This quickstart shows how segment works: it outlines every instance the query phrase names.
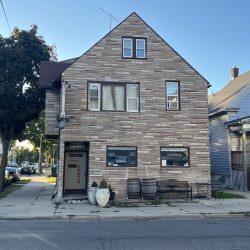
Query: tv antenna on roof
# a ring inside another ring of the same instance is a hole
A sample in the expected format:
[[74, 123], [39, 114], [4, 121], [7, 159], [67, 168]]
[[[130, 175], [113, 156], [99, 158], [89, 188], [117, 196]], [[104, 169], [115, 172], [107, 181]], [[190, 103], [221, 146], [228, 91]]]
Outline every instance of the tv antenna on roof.
[[110, 32], [112, 28], [112, 19], [118, 22], [122, 22], [121, 21], [117, 19], [117, 18], [113, 16], [111, 12], [110, 13], [105, 10], [102, 8], [99, 9], [101, 10], [109, 16], [110, 20]]

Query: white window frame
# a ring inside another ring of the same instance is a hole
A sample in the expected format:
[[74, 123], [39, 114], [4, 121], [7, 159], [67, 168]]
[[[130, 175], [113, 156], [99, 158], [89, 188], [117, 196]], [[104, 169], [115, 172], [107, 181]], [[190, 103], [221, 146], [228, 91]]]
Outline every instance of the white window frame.
[[[127, 112], [139, 112], [139, 88], [138, 90], [139, 86], [138, 84], [126, 84], [126, 104]], [[128, 94], [128, 88], [131, 87], [137, 88], [138, 93], [137, 97], [129, 97]], [[129, 104], [128, 106], [129, 99], [136, 100], [137, 105], [137, 109], [135, 110], [129, 110]]]
[[[90, 95], [89, 99], [89, 103], [90, 107], [89, 105], [89, 110], [94, 111], [100, 111], [101, 100], [100, 99], [101, 95], [100, 91], [101, 87], [100, 89], [100, 83], [90, 83], [89, 87]], [[94, 86], [96, 87], [97, 85], [98, 93], [98, 108], [96, 109], [92, 109], [91, 106], [91, 89], [92, 85], [94, 88]]]
[[[124, 86], [125, 93], [124, 97], [124, 101], [125, 107], [123, 111], [119, 110], [105, 110], [103, 109], [102, 96], [103, 87], [104, 85], [108, 85], [109, 83], [104, 82], [94, 83], [96, 82], [91, 82], [89, 83], [88, 92], [88, 110], [91, 111], [101, 111], [120, 112], [137, 112], [138, 114], [140, 107], [140, 87], [139, 83], [123, 83], [115, 82], [109, 84], [114, 84], [116, 86], [121, 85], [119, 86]], [[91, 91], [92, 87], [96, 87], [97, 85], [98, 91], [98, 107], [97, 109], [91, 108]], [[137, 109], [133, 110], [129, 110], [128, 107], [128, 103], [130, 99], [136, 99], [137, 105]], [[128, 88], [132, 86], [136, 88], [137, 88], [137, 97], [129, 97], [128, 94]]]
[[[180, 104], [179, 106], [180, 101], [179, 92], [179, 82], [177, 81], [166, 81], [166, 106], [167, 110], [180, 110]], [[175, 83], [177, 87], [177, 95], [169, 95], [168, 92], [168, 83]], [[176, 104], [177, 102], [177, 107], [171, 107], [171, 103], [173, 103], [171, 100], [170, 102], [168, 97], [176, 97], [177, 101]]]
[[[136, 58], [146, 58], [146, 40], [144, 39], [136, 39]], [[138, 41], [143, 41], [144, 45], [143, 48], [138, 48]], [[144, 56], [141, 57], [140, 55], [139, 57], [137, 51], [138, 53], [138, 49], [141, 50], [145, 51], [144, 52]]]
[[[133, 56], [133, 39], [131, 38], [123, 38], [123, 57], [126, 58], [132, 58]], [[125, 47], [125, 40], [129, 40], [131, 44], [131, 52], [130, 56], [125, 56], [125, 52], [124, 54], [126, 48]]]

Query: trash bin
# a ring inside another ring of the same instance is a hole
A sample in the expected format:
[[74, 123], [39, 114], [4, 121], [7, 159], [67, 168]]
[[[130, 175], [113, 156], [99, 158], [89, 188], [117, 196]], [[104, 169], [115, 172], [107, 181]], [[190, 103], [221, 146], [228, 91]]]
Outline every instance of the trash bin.
[[57, 177], [56, 168], [57, 167], [52, 167], [51, 170], [51, 177]]

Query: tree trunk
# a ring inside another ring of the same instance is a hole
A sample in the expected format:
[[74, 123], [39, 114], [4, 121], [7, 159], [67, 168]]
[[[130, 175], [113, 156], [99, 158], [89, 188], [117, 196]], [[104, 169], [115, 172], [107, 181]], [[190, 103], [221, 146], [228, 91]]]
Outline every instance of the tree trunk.
[[5, 140], [2, 138], [3, 151], [1, 163], [0, 168], [0, 190], [1, 192], [4, 188], [5, 169], [8, 162], [8, 151], [10, 142], [9, 140]]

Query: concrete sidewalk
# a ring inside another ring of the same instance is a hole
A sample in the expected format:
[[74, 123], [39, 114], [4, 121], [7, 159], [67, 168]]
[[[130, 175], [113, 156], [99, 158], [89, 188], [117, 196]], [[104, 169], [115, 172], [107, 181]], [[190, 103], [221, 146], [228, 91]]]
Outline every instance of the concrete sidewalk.
[[45, 178], [41, 177], [33, 177], [33, 180], [8, 196], [0, 200], [0, 218], [3, 219], [76, 219], [89, 220], [117, 220], [134, 219], [141, 220], [156, 219], [179, 218], [238, 218], [248, 216], [250, 216], [250, 193], [234, 192], [245, 196], [247, 199], [216, 199], [205, 199], [183, 202], [167, 202], [166, 204], [156, 205], [137, 204], [139, 206], [131, 207], [112, 206], [108, 208], [102, 208], [88, 204], [87, 200], [58, 204], [54, 204], [51, 197], [54, 193], [54, 184], [47, 183]]

